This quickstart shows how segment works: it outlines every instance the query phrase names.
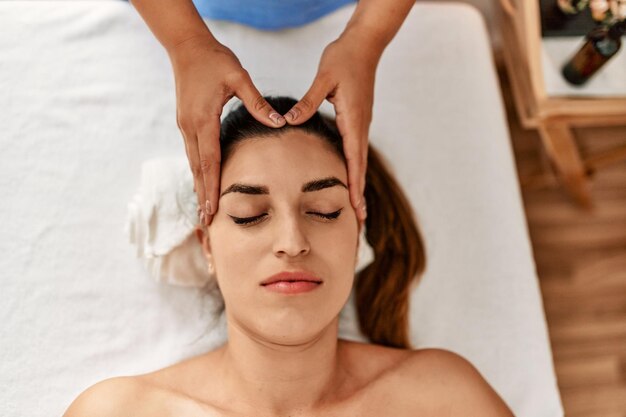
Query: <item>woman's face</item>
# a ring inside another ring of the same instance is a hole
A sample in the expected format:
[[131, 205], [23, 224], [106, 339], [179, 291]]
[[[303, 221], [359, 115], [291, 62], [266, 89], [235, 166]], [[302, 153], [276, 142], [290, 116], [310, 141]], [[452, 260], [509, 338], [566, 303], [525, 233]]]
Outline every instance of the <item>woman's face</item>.
[[[282, 343], [298, 343], [315, 337], [336, 318], [349, 297], [354, 277], [359, 227], [355, 212], [350, 204], [345, 164], [324, 140], [305, 132], [290, 129], [278, 136], [249, 139], [239, 144], [222, 168], [219, 208], [208, 230], [208, 239], [204, 241], [205, 253], [214, 266], [219, 286], [225, 302], [229, 323], [266, 340]], [[309, 271], [324, 282], [311, 291], [294, 294], [273, 292], [261, 285], [262, 281], [280, 271]], [[316, 184], [311, 181], [325, 180]]]

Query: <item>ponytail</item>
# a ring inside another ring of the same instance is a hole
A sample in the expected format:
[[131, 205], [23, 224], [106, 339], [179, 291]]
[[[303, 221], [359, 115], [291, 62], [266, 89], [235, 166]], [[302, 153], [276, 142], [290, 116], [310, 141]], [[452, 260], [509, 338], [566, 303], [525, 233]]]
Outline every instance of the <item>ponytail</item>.
[[395, 179], [390, 173], [381, 155], [370, 145], [368, 153], [365, 194], [368, 216], [365, 222], [367, 239], [375, 253], [375, 260], [357, 275], [355, 282], [355, 301], [361, 332], [369, 338], [372, 343], [401, 348], [410, 348], [408, 315], [411, 284], [419, 279], [425, 268], [425, 249], [409, 202]]

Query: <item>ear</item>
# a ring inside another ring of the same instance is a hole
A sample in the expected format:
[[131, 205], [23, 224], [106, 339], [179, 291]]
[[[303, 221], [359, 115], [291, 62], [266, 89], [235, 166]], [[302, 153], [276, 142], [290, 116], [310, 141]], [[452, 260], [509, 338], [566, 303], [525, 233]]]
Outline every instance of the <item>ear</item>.
[[202, 250], [204, 254], [207, 259], [211, 259], [212, 257], [212, 253], [208, 234], [205, 233], [201, 226], [196, 226], [195, 233], [198, 240], [202, 248]]

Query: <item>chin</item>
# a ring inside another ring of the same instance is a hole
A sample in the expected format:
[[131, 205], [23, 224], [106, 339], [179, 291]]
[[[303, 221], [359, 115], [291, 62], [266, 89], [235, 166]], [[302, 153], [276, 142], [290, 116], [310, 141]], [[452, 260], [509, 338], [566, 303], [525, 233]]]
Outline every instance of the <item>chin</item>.
[[264, 316], [263, 322], [257, 327], [260, 334], [269, 341], [280, 344], [295, 345], [305, 343], [317, 338], [330, 326], [337, 325], [340, 309], [334, 316], [324, 320], [330, 309], [324, 308], [324, 315], [320, 310], [312, 317], [292, 311], [287, 311], [277, 315], [272, 314]]

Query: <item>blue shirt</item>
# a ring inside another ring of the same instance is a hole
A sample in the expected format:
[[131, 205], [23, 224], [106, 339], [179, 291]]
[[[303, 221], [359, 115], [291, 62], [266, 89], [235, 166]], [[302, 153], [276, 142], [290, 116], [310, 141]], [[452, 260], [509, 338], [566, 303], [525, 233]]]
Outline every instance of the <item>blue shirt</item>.
[[264, 30], [276, 30], [304, 25], [334, 11], [344, 5], [358, 1], [356, 0], [192, 0], [195, 6], [202, 17], [211, 19], [233, 21]]

